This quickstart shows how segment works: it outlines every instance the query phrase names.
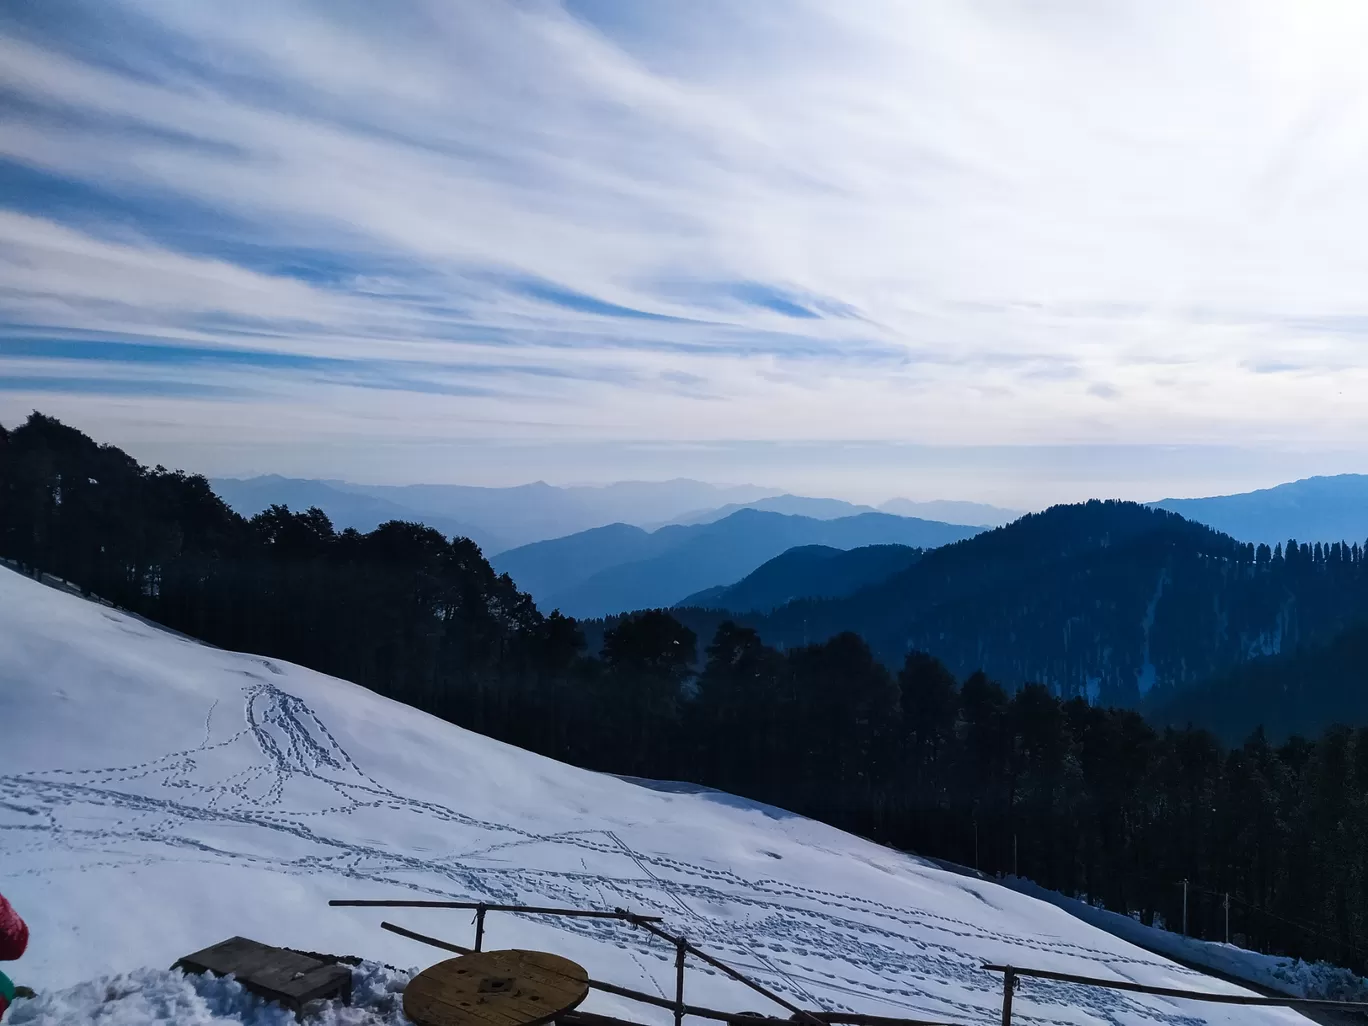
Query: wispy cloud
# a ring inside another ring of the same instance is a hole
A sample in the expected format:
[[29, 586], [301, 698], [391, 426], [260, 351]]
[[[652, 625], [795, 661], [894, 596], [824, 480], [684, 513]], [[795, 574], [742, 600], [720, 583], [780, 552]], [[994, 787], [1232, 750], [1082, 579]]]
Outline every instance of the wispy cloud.
[[[397, 8], [328, 3], [177, 4], [156, 0], [65, 1], [0, 10], [0, 416], [66, 392], [92, 423], [128, 424], [131, 397], [213, 426], [234, 403], [257, 424], [308, 426], [318, 439], [433, 432], [455, 440], [570, 436], [590, 440], [850, 439], [961, 444], [1298, 440], [1310, 445], [1355, 444], [1368, 426], [1362, 346], [1368, 215], [1366, 9], [1334, 4], [911, 5], [902, 2], [666, 5], [594, 0], [418, 3]], [[182, 401], [199, 394], [223, 400], [202, 414]]]

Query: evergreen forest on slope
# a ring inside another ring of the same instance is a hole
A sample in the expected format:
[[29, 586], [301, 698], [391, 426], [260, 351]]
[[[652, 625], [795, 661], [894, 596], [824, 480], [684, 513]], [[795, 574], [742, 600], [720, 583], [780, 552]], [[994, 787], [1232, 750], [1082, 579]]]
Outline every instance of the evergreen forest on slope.
[[[1327, 959], [1364, 971], [1368, 904], [1368, 744], [1368, 727], [1358, 722], [1275, 743], [1258, 729], [1229, 747], [1204, 728], [1154, 728], [1136, 711], [1085, 701], [1067, 673], [1049, 687], [1004, 674], [1002, 652], [1033, 646], [1038, 623], [1057, 616], [1061, 635], [1087, 627], [1086, 648], [1131, 652], [1135, 622], [1163, 580], [1195, 623], [1160, 640], [1158, 614], [1148, 630], [1158, 687], [1178, 687], [1225, 659], [1227, 672], [1261, 651], [1256, 628], [1271, 616], [1289, 638], [1341, 634], [1363, 602], [1363, 552], [1359, 546], [1250, 548], [1174, 516], [1120, 503], [1057, 508], [1007, 528], [928, 553], [900, 575], [859, 594], [864, 609], [883, 597], [868, 639], [835, 623], [816, 643], [779, 646], [762, 630], [724, 619], [703, 639], [669, 611], [644, 611], [599, 625], [593, 647], [576, 620], [541, 612], [509, 577], [496, 574], [473, 542], [404, 521], [338, 532], [321, 511], [272, 507], [248, 520], [232, 511], [200, 476], [149, 467], [46, 416], [0, 432], [0, 554], [30, 573], [50, 573], [104, 599], [210, 643], [297, 662], [350, 680], [474, 730], [583, 767], [642, 777], [694, 781], [818, 818], [886, 843], [997, 873], [1016, 872], [1049, 887], [1172, 926], [1181, 918], [1181, 880], [1190, 880], [1190, 931], [1220, 937], [1223, 893], [1229, 892], [1234, 938], [1259, 949]], [[949, 611], [933, 619], [921, 590], [934, 586]], [[889, 647], [896, 616], [910, 614], [907, 643]], [[987, 540], [977, 564], [962, 554]], [[968, 644], [982, 642], [980, 666]], [[1177, 654], [1185, 637], [1189, 666]]]
[[[931, 651], [961, 678], [979, 669], [1011, 688], [1036, 681], [1063, 695], [1129, 707], [1141, 706], [1153, 689], [1187, 689], [1253, 659], [1324, 642], [1368, 617], [1368, 562], [1361, 542], [1247, 544], [1165, 511], [1125, 502], [1095, 500], [1028, 515], [1011, 524], [931, 551], [902, 571], [845, 597], [794, 601], [766, 615], [739, 615], [770, 644], [784, 649], [852, 631], [865, 638], [879, 659], [895, 667], [909, 650]], [[704, 638], [717, 628], [719, 613], [681, 608], [675, 614]]]

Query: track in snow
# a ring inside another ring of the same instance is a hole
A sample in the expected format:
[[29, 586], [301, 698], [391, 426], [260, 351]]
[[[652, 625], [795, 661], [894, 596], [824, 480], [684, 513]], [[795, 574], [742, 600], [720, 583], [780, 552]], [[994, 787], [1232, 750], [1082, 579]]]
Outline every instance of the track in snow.
[[[979, 969], [981, 958], [1010, 954], [1014, 961], [1090, 974], [1228, 989], [1039, 905], [1044, 931], [1022, 913], [1024, 899], [997, 886], [957, 876], [802, 821], [743, 816], [702, 796], [659, 797], [670, 809], [656, 810], [654, 794], [624, 783], [610, 793], [633, 810], [609, 821], [600, 810], [560, 806], [605, 800], [601, 777], [545, 762], [439, 724], [452, 758], [488, 759], [496, 747], [510, 774], [531, 780], [519, 812], [502, 819], [488, 793], [463, 795], [454, 784], [433, 801], [397, 791], [394, 778], [352, 755], [319, 713], [290, 689], [319, 695], [326, 708], [388, 717], [367, 740], [392, 744], [418, 717], [362, 692], [364, 703], [334, 690], [352, 687], [265, 659], [175, 643], [182, 652], [164, 651], [209, 683], [189, 694], [204, 694], [202, 712], [175, 721], [194, 724], [193, 745], [129, 764], [76, 769], [87, 753], [68, 751], [55, 768], [17, 770], [0, 756], [0, 856], [0, 880], [50, 882], [58, 890], [77, 873], [173, 866], [248, 867], [282, 877], [323, 878], [339, 897], [406, 896], [586, 907], [624, 906], [661, 913], [677, 931], [798, 1002], [845, 1010], [992, 1022], [1000, 999], [1000, 978]], [[1188, 1023], [1281, 1020], [1282, 1012], [1229, 1017], [1212, 1008], [1043, 981], [1023, 982], [1016, 1020], [1025, 1023]], [[673, 951], [620, 923], [550, 918], [543, 924], [620, 955], [602, 977], [660, 992], [673, 990]], [[146, 640], [169, 640], [147, 626], [100, 609], [106, 627]], [[713, 849], [734, 836], [752, 852], [746, 861]], [[665, 835], [676, 809], [686, 832]], [[885, 893], [908, 899], [897, 905], [870, 896]], [[539, 822], [572, 829], [529, 830]], [[696, 827], [698, 843], [679, 843]]]

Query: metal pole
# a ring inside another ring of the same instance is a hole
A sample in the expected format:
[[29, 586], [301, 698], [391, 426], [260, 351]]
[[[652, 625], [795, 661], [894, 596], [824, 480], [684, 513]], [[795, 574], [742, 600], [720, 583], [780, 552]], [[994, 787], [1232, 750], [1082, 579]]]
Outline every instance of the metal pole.
[[476, 916], [476, 932], [474, 948], [476, 952], [482, 951], [482, 947], [486, 909], [483, 905], [477, 907]]
[[1230, 908], [1230, 897], [1227, 891], [1224, 898], [1225, 922], [1225, 942], [1228, 946], [1230, 942], [1229, 912]]
[[1002, 1026], [1011, 1026], [1013, 994], [1016, 983], [1016, 975], [1012, 968], [1008, 967], [1004, 974], [1004, 987], [1002, 1011]]
[[1188, 933], [1188, 917], [1187, 910], [1188, 904], [1187, 900], [1188, 896], [1188, 881], [1186, 878], [1182, 881], [1183, 891], [1182, 922], [1182, 933], [1185, 937]]
[[674, 1014], [675, 1026], [681, 1026], [685, 1011], [684, 994], [685, 961], [688, 947], [682, 937], [676, 946], [676, 1006]]

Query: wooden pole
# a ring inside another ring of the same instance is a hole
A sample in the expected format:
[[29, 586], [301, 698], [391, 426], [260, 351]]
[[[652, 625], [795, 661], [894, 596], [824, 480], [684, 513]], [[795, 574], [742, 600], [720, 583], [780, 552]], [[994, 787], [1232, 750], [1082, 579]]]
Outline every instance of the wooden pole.
[[684, 995], [685, 963], [687, 952], [687, 947], [682, 939], [676, 946], [676, 1007], [674, 1015], [675, 1026], [681, 1026], [685, 1012]]
[[1004, 984], [1001, 1026], [1011, 1026], [1013, 997], [1016, 981], [1016, 976], [1014, 971], [1011, 967], [1007, 967], [1004, 974]]
[[333, 899], [327, 903], [332, 907], [384, 907], [443, 908], [476, 910], [482, 907], [487, 911], [510, 912], [537, 915], [611, 919], [625, 921], [629, 919], [650, 922], [662, 922], [662, 918], [658, 916], [640, 915], [619, 910], [612, 911], [558, 908], [475, 902], [426, 900], [354, 899]]
[[476, 915], [476, 931], [474, 947], [474, 951], [478, 952], [482, 951], [486, 910], [485, 906], [481, 905], [477, 908]]

